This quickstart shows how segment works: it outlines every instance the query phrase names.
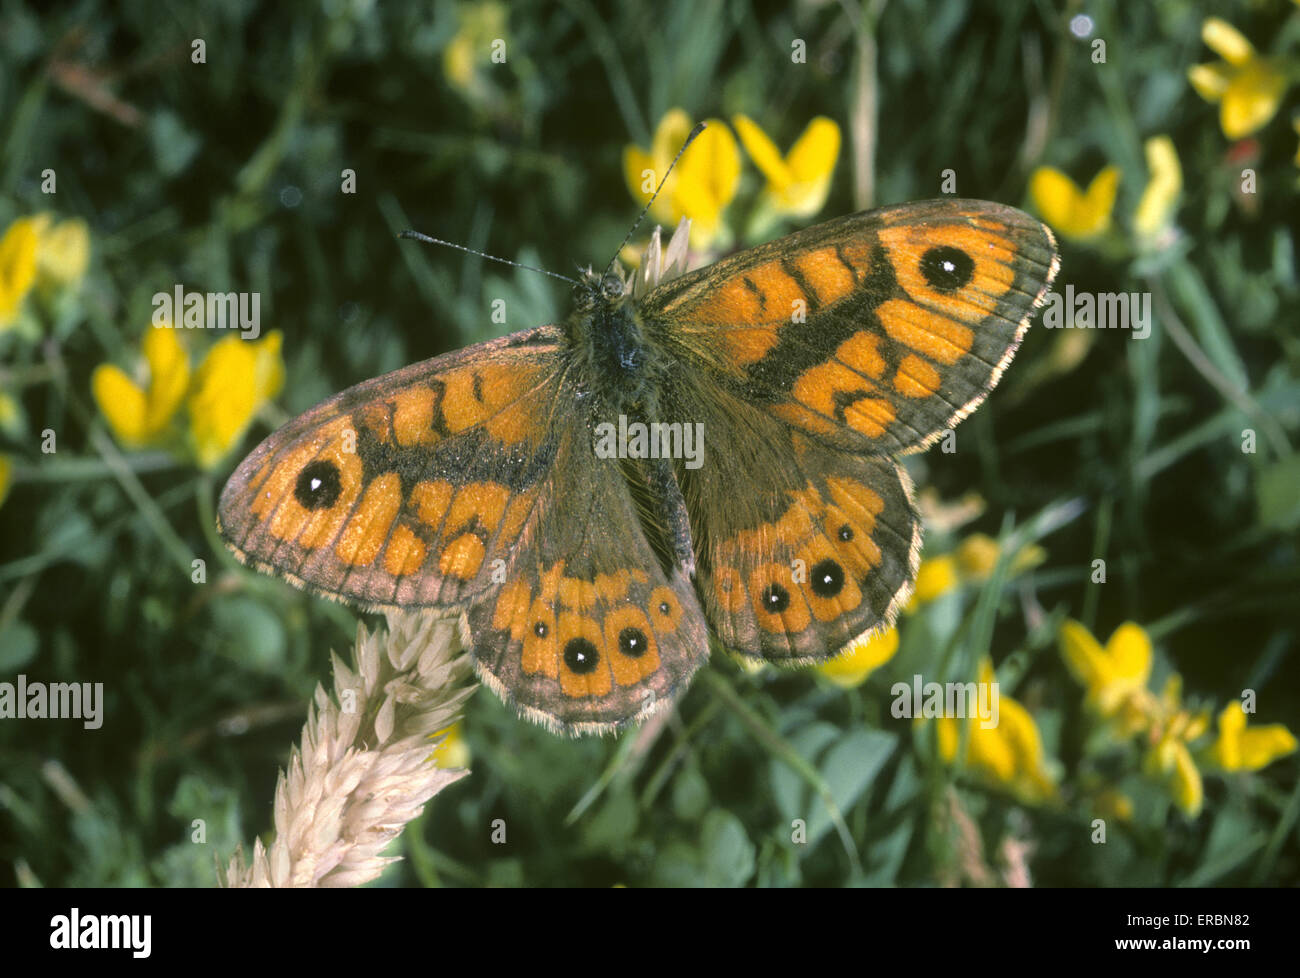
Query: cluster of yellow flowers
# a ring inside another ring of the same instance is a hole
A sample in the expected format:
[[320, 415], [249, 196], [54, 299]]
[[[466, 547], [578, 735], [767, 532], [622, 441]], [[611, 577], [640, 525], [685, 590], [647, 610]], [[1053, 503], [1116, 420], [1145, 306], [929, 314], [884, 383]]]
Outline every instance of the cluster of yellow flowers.
[[1121, 744], [1138, 737], [1144, 748], [1143, 770], [1167, 788], [1174, 803], [1190, 817], [1199, 814], [1204, 800], [1202, 773], [1253, 772], [1297, 750], [1296, 738], [1282, 723], [1249, 727], [1242, 701], [1230, 704], [1218, 714], [1218, 738], [1198, 749], [1193, 746], [1207, 736], [1211, 725], [1208, 710], [1190, 710], [1182, 704], [1180, 676], [1172, 675], [1159, 696], [1147, 687], [1152, 669], [1152, 645], [1146, 632], [1133, 622], [1124, 623], [1111, 635], [1104, 648], [1082, 624], [1068, 620], [1059, 631], [1061, 654], [1073, 676], [1086, 689], [1085, 705], [1113, 741]]
[[[280, 333], [272, 332], [256, 343], [231, 335], [214, 344], [195, 370], [178, 329], [151, 326], [143, 339], [141, 355], [131, 374], [112, 364], [102, 364], [92, 373], [92, 395], [117, 439], [128, 448], [160, 447], [179, 448], [202, 469], [213, 470], [239, 442], [255, 414], [280, 391], [284, 380]], [[37, 317], [30, 314], [31, 295], [55, 301], [72, 293], [84, 277], [90, 257], [90, 237], [86, 224], [78, 218], [56, 222], [49, 213], [15, 219], [0, 240], [0, 333], [22, 327], [22, 335], [37, 335]], [[0, 427], [12, 434], [20, 412], [15, 397], [0, 389]], [[14, 459], [0, 453], [0, 504], [8, 495], [13, 475]], [[176, 421], [183, 408], [188, 412], [188, 425], [183, 437]]]
[[[1295, 66], [1284, 59], [1262, 56], [1236, 28], [1220, 18], [1210, 17], [1202, 23], [1202, 41], [1223, 59], [1217, 63], [1192, 66], [1187, 72], [1190, 84], [1203, 99], [1219, 105], [1221, 130], [1228, 139], [1239, 140], [1258, 132], [1275, 117]], [[1117, 166], [1107, 165], [1082, 189], [1060, 170], [1041, 166], [1030, 176], [1029, 193], [1036, 209], [1052, 227], [1068, 238], [1084, 241], [1096, 240], [1110, 230], [1121, 174]], [[1182, 173], [1176, 149], [1168, 136], [1158, 135], [1145, 142], [1145, 153], [1149, 180], [1131, 220], [1139, 246], [1157, 245], [1166, 240], [1183, 184]], [[1300, 116], [1293, 122], [1300, 135]], [[1295, 161], [1300, 166], [1300, 148]]]
[[[691, 220], [691, 243], [696, 249], [725, 248], [735, 236], [724, 219], [724, 212], [738, 191], [742, 167], [736, 138], [723, 120], [709, 119], [704, 130], [681, 156], [650, 211], [652, 218], [672, 228], [684, 217]], [[731, 121], [746, 151], [766, 180], [751, 227], [766, 226], [779, 217], [809, 217], [825, 204], [841, 144], [840, 127], [827, 117], [815, 117], [785, 155], [756, 123], [745, 115], [735, 115]], [[649, 150], [631, 144], [624, 149], [624, 172], [631, 195], [643, 204], [648, 202], [692, 129], [692, 120], [684, 110], [675, 107], [660, 119]]]
[[177, 444], [176, 420], [183, 406], [188, 411], [189, 421], [185, 445], [190, 456], [202, 469], [214, 469], [241, 440], [254, 416], [283, 386], [282, 334], [275, 330], [253, 343], [231, 334], [214, 344], [195, 371], [177, 329], [157, 326], [148, 328], [142, 344], [142, 356], [134, 378], [115, 365], [101, 364], [92, 375], [92, 393], [119, 442], [132, 449], [151, 446], [172, 447]]
[[[985, 534], [978, 533], [967, 536], [953, 552], [924, 559], [919, 568], [912, 596], [904, 611], [914, 613], [926, 604], [966, 583], [981, 583], [990, 577], [1000, 556], [1000, 548], [997, 541]], [[1038, 545], [1029, 545], [1017, 552], [1010, 564], [1010, 573], [1014, 575], [1038, 566], [1046, 559], [1046, 552]]]
[[89, 260], [90, 247], [89, 234], [85, 223], [77, 218], [56, 222], [48, 212], [13, 220], [0, 241], [0, 331], [11, 330], [20, 319], [28, 298], [33, 292], [48, 296], [76, 287], [84, 276]]
[[[1103, 648], [1081, 623], [1069, 620], [1058, 633], [1062, 657], [1072, 675], [1085, 687], [1087, 710], [1104, 725], [1106, 735], [1118, 744], [1138, 738], [1143, 747], [1142, 771], [1167, 789], [1178, 808], [1193, 818], [1203, 804], [1202, 774], [1255, 771], [1297, 750], [1296, 737], [1282, 723], [1250, 727], [1242, 703], [1233, 702], [1218, 714], [1218, 737], [1198, 745], [1210, 732], [1210, 714], [1183, 706], [1180, 676], [1173, 676], [1158, 695], [1147, 688], [1152, 668], [1152, 646], [1146, 633], [1132, 622], [1120, 626]], [[958, 764], [978, 780], [1027, 804], [1047, 804], [1059, 800], [1055, 762], [1048, 760], [1038, 726], [1027, 708], [1011, 697], [1000, 694], [998, 723], [989, 727], [975, 718], [940, 717], [934, 726], [938, 755], [946, 765]], [[996, 541], [983, 534], [972, 534], [951, 552], [927, 559], [921, 565], [909, 613], [968, 583], [987, 580], [1001, 555]], [[846, 689], [861, 685], [872, 672], [892, 659], [900, 647], [896, 626], [858, 643], [841, 656], [817, 668], [824, 677]], [[1132, 811], [1132, 803], [1115, 788], [1095, 792], [1094, 803], [1123, 817]], [[1038, 566], [1047, 556], [1041, 548], [1030, 545], [1012, 559], [1012, 574]], [[997, 680], [991, 659], [985, 657], [978, 666], [977, 682], [986, 688]]]
[[[30, 298], [35, 294], [50, 303], [76, 291], [88, 266], [90, 250], [89, 233], [83, 220], [71, 219], [56, 222], [51, 214], [41, 213], [15, 219], [0, 238], [0, 334], [15, 332], [30, 339], [40, 336], [37, 318], [30, 314]], [[0, 389], [0, 430], [13, 437], [18, 435], [20, 411], [17, 401], [10, 392]], [[13, 479], [13, 458], [0, 452], [0, 506], [7, 498]]]

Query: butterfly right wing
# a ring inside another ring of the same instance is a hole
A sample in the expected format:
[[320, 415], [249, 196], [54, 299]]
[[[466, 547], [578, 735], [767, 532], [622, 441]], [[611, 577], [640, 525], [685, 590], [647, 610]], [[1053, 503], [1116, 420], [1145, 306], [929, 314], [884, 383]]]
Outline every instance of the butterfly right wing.
[[641, 308], [648, 327], [676, 360], [706, 374], [711, 382], [828, 445], [860, 454], [889, 455], [922, 449], [973, 411], [991, 391], [1010, 362], [1056, 272], [1059, 260], [1051, 230], [1017, 209], [984, 201], [943, 199], [877, 209], [832, 220], [733, 255], [660, 286], [648, 294]]

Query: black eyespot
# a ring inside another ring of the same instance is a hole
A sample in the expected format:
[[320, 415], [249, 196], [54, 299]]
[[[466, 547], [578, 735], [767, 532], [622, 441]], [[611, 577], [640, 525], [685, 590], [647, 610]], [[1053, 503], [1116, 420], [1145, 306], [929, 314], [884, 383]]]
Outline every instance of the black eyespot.
[[920, 268], [929, 286], [939, 292], [952, 293], [964, 287], [972, 279], [974, 268], [974, 260], [965, 252], [953, 246], [938, 246], [926, 251], [920, 261]]
[[619, 649], [623, 655], [633, 658], [638, 658], [645, 653], [648, 647], [648, 641], [644, 631], [634, 627], [623, 628], [618, 637]]
[[339, 470], [332, 461], [317, 460], [310, 463], [301, 471], [295, 485], [294, 495], [298, 503], [304, 508], [310, 510], [329, 509], [335, 504], [341, 492], [341, 482]]
[[542, 620], [535, 623], [533, 629], [535, 635], [540, 638], [545, 638], [549, 631], [548, 627]]
[[851, 541], [854, 537], [854, 532], [849, 525], [845, 524], [840, 527], [838, 531], [838, 536], [840, 540], [846, 542]]
[[664, 615], [668, 615], [670, 612], [670, 605], [665, 601], [661, 601], [658, 606], [659, 612]]
[[772, 583], [764, 590], [761, 596], [762, 606], [766, 611], [779, 614], [789, 606], [790, 600], [788, 591], [781, 584]]
[[599, 655], [598, 651], [592, 642], [584, 638], [574, 638], [567, 642], [564, 649], [563, 655], [566, 666], [575, 674], [584, 675], [593, 672], [597, 667], [599, 660]]
[[834, 597], [841, 591], [845, 578], [843, 568], [836, 562], [828, 558], [819, 562], [812, 568], [810, 582], [813, 592], [818, 596], [824, 598]]

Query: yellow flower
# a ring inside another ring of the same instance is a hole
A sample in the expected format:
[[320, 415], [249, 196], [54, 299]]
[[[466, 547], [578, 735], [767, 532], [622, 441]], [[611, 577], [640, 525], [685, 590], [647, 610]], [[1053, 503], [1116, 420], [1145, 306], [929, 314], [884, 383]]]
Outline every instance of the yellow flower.
[[[691, 244], [697, 248], [706, 248], [726, 232], [721, 215], [735, 194], [740, 176], [739, 151], [734, 138], [724, 122], [714, 119], [681, 156], [650, 211], [654, 219], [672, 228], [684, 217], [691, 219]], [[632, 196], [643, 204], [649, 200], [692, 128], [690, 117], [683, 110], [674, 108], [661, 119], [648, 152], [637, 146], [626, 146], [624, 152], [625, 177]]]
[[459, 11], [459, 29], [443, 52], [443, 72], [448, 82], [468, 98], [479, 98], [482, 94], [483, 80], [478, 71], [480, 65], [490, 61], [497, 41], [505, 43], [506, 23], [506, 10], [500, 3], [486, 2], [462, 6]]
[[[954, 555], [962, 577], [967, 580], [980, 581], [986, 580], [991, 576], [1000, 554], [998, 542], [984, 533], [975, 533], [965, 538], [956, 550]], [[1030, 544], [1022, 548], [1011, 561], [1011, 573], [1017, 573], [1039, 565], [1046, 559], [1046, 552], [1042, 547]]]
[[1088, 630], [1078, 621], [1068, 620], [1062, 625], [1058, 636], [1063, 659], [1073, 675], [1086, 688], [1088, 704], [1103, 717], [1114, 718], [1122, 712], [1121, 726], [1127, 733], [1140, 729], [1154, 709], [1154, 701], [1146, 687], [1152, 664], [1151, 642], [1143, 629], [1131, 622], [1124, 623], [1112, 634], [1104, 650]]
[[12, 223], [0, 241], [0, 328], [12, 323], [35, 279], [37, 267], [38, 225], [35, 218], [20, 218]]
[[912, 596], [906, 608], [907, 612], [914, 612], [921, 606], [956, 588], [958, 584], [958, 579], [956, 562], [952, 555], [942, 555], [937, 557], [923, 560], [919, 567]]
[[1276, 112], [1287, 86], [1287, 76], [1277, 59], [1261, 58], [1247, 39], [1228, 22], [1213, 16], [1202, 23], [1203, 42], [1222, 57], [1223, 61], [1188, 68], [1188, 80], [1203, 99], [1220, 105], [1220, 124], [1225, 137], [1235, 140], [1249, 136], [1267, 124]]
[[284, 367], [280, 352], [283, 335], [273, 330], [261, 341], [251, 342], [229, 335], [214, 345], [196, 372], [193, 390], [189, 397], [190, 439], [198, 464], [205, 469], [214, 468], [241, 439], [254, 416], [266, 402], [278, 394], [284, 382]]
[[891, 628], [865, 639], [856, 641], [840, 655], [817, 666], [817, 670], [838, 686], [846, 689], [858, 686], [866, 680], [870, 673], [888, 661], [898, 652], [899, 636], [896, 627]]
[[43, 285], [54, 288], [73, 286], [84, 276], [89, 261], [90, 241], [87, 224], [79, 219], [67, 219], [50, 228], [48, 215], [41, 215], [44, 219], [41, 225], [37, 256], [38, 278]]
[[821, 209], [829, 192], [831, 177], [838, 159], [841, 141], [840, 127], [832, 120], [824, 116], [814, 117], [785, 157], [761, 128], [746, 115], [734, 115], [732, 122], [748, 154], [767, 180], [764, 196], [766, 205], [779, 214], [797, 217], [809, 217]]
[[1248, 728], [1246, 715], [1240, 702], [1233, 702], [1221, 712], [1218, 719], [1219, 735], [1207, 751], [1207, 762], [1221, 771], [1256, 771], [1278, 759], [1297, 751], [1297, 739], [1284, 724], [1271, 724]]
[[[998, 695], [997, 725], [987, 727], [979, 717], [967, 719], [967, 749], [964, 764], [985, 780], [1006, 789], [1026, 804], [1037, 804], [1052, 799], [1056, 793], [1055, 781], [1047, 767], [1041, 736], [1032, 716], [1024, 706], [1008, 696]], [[950, 764], [956, 759], [961, 736], [957, 718], [943, 717], [937, 721], [937, 741], [941, 758]], [[990, 660], [986, 658], [980, 662], [978, 678], [980, 684], [991, 686], [997, 679]]]
[[1162, 135], [1146, 140], [1145, 152], [1150, 178], [1134, 214], [1134, 227], [1140, 238], [1151, 239], [1157, 237], [1171, 222], [1176, 203], [1183, 186], [1182, 172], [1176, 150], [1170, 138]]
[[431, 754], [436, 766], [444, 769], [468, 767], [471, 757], [470, 749], [463, 736], [463, 723], [458, 721], [450, 727], [432, 734], [431, 740], [446, 736]]
[[136, 384], [121, 368], [111, 364], [99, 365], [92, 375], [91, 382], [93, 396], [119, 441], [131, 447], [140, 447], [160, 440], [180, 406], [189, 382], [189, 359], [174, 328], [151, 327], [147, 331], [142, 344], [147, 385]]
[[1148, 774], [1164, 779], [1176, 806], [1190, 817], [1196, 817], [1200, 812], [1204, 798], [1202, 779], [1184, 739], [1171, 730], [1163, 735], [1148, 754], [1145, 764]]
[[1064, 236], [1081, 240], [1095, 238], [1109, 229], [1121, 174], [1119, 168], [1112, 165], [1104, 168], [1093, 178], [1086, 191], [1081, 190], [1066, 174], [1052, 167], [1038, 167], [1030, 178], [1029, 191], [1035, 206], [1046, 222]]
[[0, 505], [2, 505], [6, 499], [12, 483], [12, 461], [9, 455], [0, 453]]

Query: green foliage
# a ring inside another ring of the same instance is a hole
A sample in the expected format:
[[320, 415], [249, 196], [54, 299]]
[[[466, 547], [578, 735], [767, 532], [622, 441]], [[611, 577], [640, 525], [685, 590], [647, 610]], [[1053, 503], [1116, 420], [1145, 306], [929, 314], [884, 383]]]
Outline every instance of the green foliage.
[[[558, 272], [608, 260], [636, 213], [621, 171], [625, 144], [648, 145], [658, 118], [677, 105], [697, 119], [748, 113], [785, 149], [816, 114], [837, 120], [846, 138], [824, 217], [851, 211], [864, 166], [855, 144], [867, 31], [876, 45], [875, 203], [937, 196], [943, 170], [956, 169], [959, 194], [1025, 205], [1032, 169], [1053, 164], [1084, 185], [1107, 162], [1122, 168], [1115, 235], [1090, 246], [1064, 241], [1062, 278], [1080, 290], [1153, 292], [1157, 310], [1150, 338], [1097, 330], [1068, 358], [1065, 332], [1033, 328], [999, 392], [959, 429], [959, 452], [912, 458], [909, 470], [948, 501], [974, 489], [987, 504], [974, 529], [998, 538], [1005, 559], [984, 583], [965, 582], [901, 623], [901, 651], [862, 686], [843, 691], [812, 672], [749, 674], [718, 653], [668, 721], [618, 739], [562, 741], [516, 718], [485, 690], [473, 697], [464, 726], [473, 774], [444, 791], [404, 836], [390, 885], [923, 885], [1003, 881], [1005, 842], [1027, 842], [1033, 882], [1063, 885], [1280, 884], [1300, 879], [1300, 791], [1294, 754], [1259, 772], [1207, 780], [1205, 811], [1190, 819], [1125, 755], [1098, 753], [1082, 694], [1056, 653], [1059, 623], [1074, 617], [1103, 639], [1124, 619], [1142, 623], [1157, 644], [1156, 679], [1181, 674], [1185, 698], [1214, 712], [1254, 688], [1262, 722], [1300, 720], [1297, 632], [1300, 376], [1295, 89], [1270, 125], [1234, 149], [1184, 73], [1214, 56], [1200, 43], [1201, 14], [1184, 2], [1098, 3], [1091, 12], [1109, 57], [1097, 65], [1058, 5], [984, 2], [752, 3], [512, 4], [501, 14], [507, 62], [477, 57], [469, 79], [452, 84], [443, 60], [482, 6], [367, 3], [121, 5], [92, 0], [46, 13], [12, 2], [0, 11], [0, 225], [42, 210], [89, 224], [93, 259], [76, 296], [42, 301], [17, 328], [0, 332], [0, 390], [15, 406], [0, 435], [15, 481], [0, 511], [0, 677], [105, 683], [104, 725], [93, 732], [70, 720], [0, 720], [0, 881], [57, 885], [209, 885], [215, 860], [270, 829], [275, 773], [298, 734], [312, 690], [353, 635], [353, 613], [236, 566], [213, 533], [213, 500], [239, 456], [273, 425], [349, 385], [422, 358], [564, 315], [568, 299], [552, 280], [394, 238], [406, 226]], [[117, 448], [90, 395], [92, 370], [107, 362], [132, 370], [156, 291], [185, 288], [260, 291], [264, 328], [283, 332], [287, 380], [277, 403], [215, 473], [204, 474], [179, 455]], [[1062, 786], [1062, 805], [1030, 805], [940, 760], [932, 728], [890, 716], [893, 681], [967, 679], [990, 653], [1008, 695], [1032, 713]], [[1163, 133], [1177, 145], [1185, 180], [1174, 243], [1136, 251], [1123, 235], [1146, 181], [1143, 140]], [[1232, 5], [1222, 14], [1270, 54], [1300, 52], [1300, 13], [1281, 3]], [[1103, 788], [1128, 796], [1134, 812], [1094, 844], [1091, 799]], [[1006, 556], [1031, 543], [1048, 554], [1035, 570], [1012, 573]], [[961, 538], [935, 529], [925, 554], [948, 552]], [[752, 198], [762, 179], [746, 160], [741, 198]], [[1258, 193], [1239, 193], [1240, 170], [1257, 170]], [[791, 39], [807, 40], [807, 64], [790, 63]], [[491, 299], [507, 299], [508, 324], [491, 322]], [[43, 169], [57, 171], [58, 194], [41, 194]], [[345, 169], [356, 171], [357, 194], [339, 193]], [[206, 583], [192, 582], [192, 558], [207, 561]], [[1107, 561], [1107, 583], [1092, 583], [1094, 559]], [[1258, 433], [1258, 451], [1243, 453], [1243, 429]], [[57, 452], [41, 453], [44, 430], [57, 432]], [[206, 63], [191, 61], [193, 39], [206, 42]]]

